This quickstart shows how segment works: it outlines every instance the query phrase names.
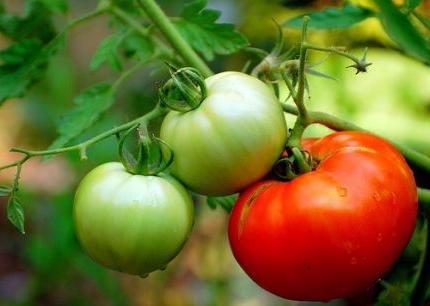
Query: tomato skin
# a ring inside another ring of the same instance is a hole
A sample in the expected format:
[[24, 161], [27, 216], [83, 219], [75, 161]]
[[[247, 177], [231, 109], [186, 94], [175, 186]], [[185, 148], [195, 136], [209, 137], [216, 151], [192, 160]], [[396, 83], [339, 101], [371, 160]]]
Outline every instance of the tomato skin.
[[121, 163], [111, 162], [99, 166], [92, 170], [81, 182], [76, 192], [74, 206], [74, 217], [75, 227], [79, 241], [89, 256], [102, 265], [111, 269], [131, 274], [144, 276], [148, 273], [165, 267], [178, 253], [187, 239], [193, 224], [193, 205], [191, 197], [184, 187], [173, 178], [165, 174], [157, 176], [149, 176], [133, 175], [127, 172]]
[[234, 193], [263, 177], [269, 172], [284, 147], [287, 135], [286, 125], [281, 107], [274, 93], [261, 81], [248, 75], [238, 72], [223, 72], [206, 79], [208, 96], [197, 109], [184, 113], [172, 111], [167, 115], [162, 124], [160, 137], [170, 145], [173, 150], [175, 157], [170, 169], [173, 175], [180, 179], [188, 188], [198, 193], [208, 195], [226, 195]]
[[417, 193], [413, 174], [401, 155], [391, 144], [375, 136], [359, 132], [346, 131], [334, 133], [318, 140], [305, 142], [305, 147], [312, 156], [321, 160], [316, 170], [305, 174], [289, 182], [271, 180], [257, 182], [242, 193], [232, 211], [229, 224], [229, 238], [233, 254], [246, 273], [263, 288], [279, 296], [294, 300], [313, 300], [326, 301], [337, 298], [351, 297], [370, 287], [390, 269], [411, 237], [417, 217]]

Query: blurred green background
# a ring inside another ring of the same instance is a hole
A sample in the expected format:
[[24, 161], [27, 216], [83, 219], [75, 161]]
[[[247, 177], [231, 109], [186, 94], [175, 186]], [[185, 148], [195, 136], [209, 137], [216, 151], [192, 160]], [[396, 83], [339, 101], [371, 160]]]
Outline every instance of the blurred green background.
[[[228, 214], [219, 209], [211, 210], [200, 198], [196, 198], [196, 221], [193, 233], [182, 252], [168, 267], [166, 271], [153, 273], [146, 279], [109, 271], [96, 264], [83, 253], [74, 235], [72, 217], [73, 194], [77, 183], [90, 169], [106, 161], [117, 160], [116, 139], [112, 138], [89, 148], [89, 160], [81, 162], [76, 154], [65, 154], [44, 163], [36, 159], [26, 163], [22, 176], [21, 198], [26, 210], [26, 235], [19, 234], [9, 223], [5, 215], [5, 198], [0, 199], [0, 306], [12, 305], [113, 306], [233, 306], [318, 305], [314, 303], [289, 302], [271, 295], [253, 283], [236, 264], [229, 249], [226, 232]], [[350, 64], [347, 60], [331, 55], [317, 70], [335, 76], [338, 82], [310, 76], [310, 108], [332, 113], [378, 133], [430, 154], [430, 68], [393, 50], [393, 45], [376, 19], [369, 19], [347, 30], [309, 31], [310, 41], [323, 45], [345, 45], [356, 55], [361, 54], [363, 47], [370, 46], [368, 60], [373, 63], [368, 72], [357, 75], [345, 67]], [[89, 85], [99, 81], [114, 79], [118, 75], [107, 67], [90, 74], [88, 67], [91, 57], [102, 38], [111, 32], [106, 18], [102, 17], [76, 28], [69, 36], [66, 49], [55, 56], [49, 67], [46, 78], [23, 99], [6, 102], [0, 109], [0, 164], [15, 160], [17, 156], [7, 152], [11, 146], [39, 149], [46, 148], [55, 137], [55, 126], [61, 115], [72, 106], [73, 97]], [[323, 8], [328, 5], [336, 6], [341, 1], [209, 0], [209, 6], [223, 11], [222, 21], [235, 23], [248, 38], [253, 46], [269, 49], [273, 46], [277, 31], [271, 18], [279, 22], [302, 13]], [[82, 136], [81, 140], [133, 118], [149, 110], [157, 101], [156, 92], [161, 81], [166, 78], [165, 69], [151, 74], [151, 69], [144, 69], [123, 85], [114, 107], [92, 128]], [[219, 58], [211, 64], [215, 71], [240, 70], [250, 56], [245, 51], [232, 56]], [[97, 1], [75, 0], [70, 2], [69, 18], [94, 9]], [[184, 1], [158, 1], [170, 15], [177, 15]], [[18, 12], [22, 10], [24, 0], [9, 0], [4, 2], [9, 11]], [[297, 42], [299, 33], [295, 30], [284, 30], [289, 45]], [[329, 131], [321, 127], [312, 127], [307, 131], [308, 135], [321, 135]], [[10, 182], [14, 172], [1, 171], [0, 184]], [[425, 14], [430, 15], [430, 2], [425, 0], [420, 9]], [[323, 60], [325, 55], [311, 52], [311, 61]], [[7, 46], [7, 42], [0, 37], [0, 48]], [[332, 305], [347, 305], [341, 301], [335, 301]], [[366, 5], [367, 1], [356, 1]]]

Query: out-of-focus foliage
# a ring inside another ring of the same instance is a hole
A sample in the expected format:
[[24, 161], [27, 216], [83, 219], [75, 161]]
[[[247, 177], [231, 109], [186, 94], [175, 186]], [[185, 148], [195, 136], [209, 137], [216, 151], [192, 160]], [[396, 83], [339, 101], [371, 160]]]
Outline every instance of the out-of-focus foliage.
[[[182, 254], [163, 272], [158, 272], [143, 279], [109, 271], [96, 264], [83, 253], [74, 236], [72, 213], [73, 194], [78, 180], [97, 164], [117, 159], [116, 138], [111, 138], [90, 148], [87, 161], [82, 162], [76, 153], [66, 154], [43, 163], [35, 159], [24, 166], [22, 178], [21, 200], [27, 213], [26, 236], [22, 236], [7, 223], [4, 208], [0, 210], [0, 306], [26, 305], [163, 306], [266, 306], [306, 305], [279, 299], [253, 284], [235, 263], [228, 247], [226, 231], [227, 214], [221, 209], [210, 210], [200, 198], [196, 198], [197, 218], [193, 233]], [[57, 135], [55, 129], [59, 127], [62, 143], [81, 141], [145, 113], [155, 105], [158, 87], [165, 74], [161, 64], [152, 64], [127, 80], [117, 91], [109, 112], [102, 111], [111, 103], [110, 95], [85, 94], [90, 86], [102, 82], [112, 83], [136, 61], [148, 61], [157, 49], [149, 39], [107, 25], [119, 25], [120, 21], [101, 17], [55, 39], [55, 34], [64, 28], [65, 11], [69, 17], [79, 16], [95, 8], [96, 1], [72, 1], [56, 0], [28, 1], [24, 10], [24, 1], [7, 0], [0, 10], [0, 48], [0, 97], [3, 102], [0, 112], [0, 163], [4, 164], [15, 160], [19, 155], [6, 153], [12, 145], [40, 149], [48, 147]], [[379, 20], [369, 14], [368, 18], [345, 29], [309, 30], [309, 41], [324, 45], [344, 45], [359, 53], [355, 48], [370, 46], [368, 58], [373, 64], [367, 74], [354, 75], [352, 71], [345, 69], [349, 61], [332, 56], [320, 66], [313, 68], [338, 78], [337, 82], [310, 76], [310, 109], [327, 111], [430, 154], [430, 96], [428, 88], [430, 81], [430, 68], [392, 49], [422, 48], [422, 41], [409, 46], [404, 26], [399, 39], [389, 38]], [[209, 0], [208, 9], [215, 8], [224, 11], [219, 20], [216, 13], [199, 12], [186, 20], [187, 25], [221, 49], [207, 50], [206, 41], [195, 40], [189, 32], [186, 36], [209, 60], [215, 55], [238, 50], [228, 42], [231, 38], [244, 47], [248, 41], [235, 32], [224, 35], [212, 21], [228, 22], [235, 21], [252, 45], [270, 50], [277, 34], [271, 18], [281, 23], [296, 16], [333, 7], [342, 13], [343, 1], [315, 1]], [[422, 250], [423, 238], [419, 230], [393, 272], [387, 278], [386, 289], [380, 297], [380, 306], [402, 296], [398, 281], [410, 278], [419, 260], [412, 249]], [[211, 64], [215, 71], [239, 70], [252, 55], [243, 52], [230, 57], [216, 58]], [[430, 16], [430, 1], [423, 1], [407, 19], [425, 38], [429, 36], [425, 26], [416, 15], [427, 21]], [[180, 16], [183, 1], [165, 1], [158, 2], [172, 16]], [[381, 10], [373, 1], [349, 1], [366, 12]], [[232, 199], [208, 199], [211, 207], [231, 208]], [[288, 46], [298, 42], [298, 29], [284, 29]], [[0, 185], [10, 184], [13, 172], [0, 172]], [[306, 135], [317, 136], [329, 132], [320, 127], [311, 127]], [[119, 0], [122, 8], [136, 14], [125, 0]], [[319, 61], [322, 56], [311, 51], [311, 61]], [[406, 1], [407, 8], [413, 8], [417, 1]], [[119, 37], [123, 45], [117, 45], [116, 37], [106, 41], [111, 35]], [[10, 194], [8, 187], [0, 188], [0, 194]], [[7, 204], [5, 196], [0, 198], [1, 209]], [[21, 96], [30, 88], [29, 94], [21, 99], [9, 99]], [[157, 132], [159, 122], [154, 122], [151, 128]], [[332, 305], [345, 305], [344, 301], [335, 301]], [[47, 59], [54, 51], [55, 55], [48, 64]], [[203, 2], [195, 1], [195, 8]], [[90, 108], [98, 108], [90, 115]], [[221, 19], [229, 14], [229, 20]], [[200, 20], [194, 25], [194, 17]]]

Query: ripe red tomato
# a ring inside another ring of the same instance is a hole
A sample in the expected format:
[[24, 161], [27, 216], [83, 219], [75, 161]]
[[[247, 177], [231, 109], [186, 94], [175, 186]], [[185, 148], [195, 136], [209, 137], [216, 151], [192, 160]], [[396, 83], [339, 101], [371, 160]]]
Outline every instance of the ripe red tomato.
[[300, 176], [289, 182], [270, 180], [257, 182], [242, 193], [232, 211], [229, 226], [229, 239], [234, 256], [248, 275], [263, 288], [282, 297], [295, 300], [315, 300], [326, 301], [336, 298], [351, 297], [369, 287], [389, 270], [409, 240], [415, 225], [417, 213], [417, 196], [415, 180], [412, 172], [399, 152], [383, 139], [366, 133], [347, 131], [334, 133], [323, 138], [304, 142], [305, 149], [320, 162], [316, 170]]

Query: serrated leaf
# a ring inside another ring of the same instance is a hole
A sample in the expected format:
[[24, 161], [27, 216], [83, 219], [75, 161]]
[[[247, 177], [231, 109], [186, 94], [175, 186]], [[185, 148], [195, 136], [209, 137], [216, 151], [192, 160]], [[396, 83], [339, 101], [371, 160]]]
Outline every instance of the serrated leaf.
[[230, 212], [238, 198], [238, 194], [234, 194], [232, 195], [220, 197], [208, 197], [207, 200], [208, 205], [213, 209], [215, 209], [219, 207], [223, 208], [226, 212]]
[[75, 98], [76, 107], [65, 114], [61, 119], [57, 129], [59, 135], [57, 139], [51, 144], [50, 148], [58, 148], [63, 146], [80, 134], [92, 125], [100, 116], [104, 112], [113, 104], [114, 98], [114, 91], [112, 85], [107, 83], [102, 83], [91, 86]]
[[121, 45], [124, 50], [125, 56], [129, 57], [133, 57], [137, 60], [141, 62], [145, 62], [153, 56], [154, 52], [154, 46], [152, 42], [148, 38], [138, 34], [134, 32], [125, 37]]
[[17, 198], [15, 197], [11, 197], [8, 202], [7, 207], [7, 216], [10, 222], [23, 234], [25, 234], [24, 223], [24, 211], [21, 204]]
[[387, 33], [400, 48], [410, 55], [426, 63], [430, 63], [430, 51], [424, 38], [412, 24], [406, 15], [403, 14], [391, 0], [374, 0], [374, 3], [379, 7], [381, 11], [379, 15], [382, 21], [384, 27]]
[[121, 36], [117, 34], [113, 34], [106, 37], [102, 40], [92, 58], [90, 65], [90, 69], [93, 71], [99, 68], [103, 63], [107, 62], [113, 69], [120, 70], [122, 69], [122, 64], [120, 59], [118, 55], [117, 49], [121, 41]]
[[12, 43], [8, 48], [0, 51], [0, 57], [3, 61], [3, 65], [20, 65], [22, 64], [33, 56], [35, 50], [39, 50], [42, 46], [42, 41], [35, 39], [26, 39], [16, 43]]
[[[56, 52], [63, 44], [65, 36], [61, 35], [52, 40], [50, 43], [37, 50], [33, 50], [32, 55], [28, 54], [29, 50], [25, 51], [26, 55], [25, 60], [22, 56], [19, 60], [17, 56], [15, 59], [22, 62], [18, 65], [6, 63], [0, 66], [0, 106], [7, 98], [20, 97], [25, 94], [25, 93], [32, 84], [40, 79], [46, 69], [48, 61], [52, 54]], [[22, 43], [19, 47], [23, 47]]]
[[371, 17], [375, 17], [375, 12], [367, 8], [350, 4], [346, 4], [343, 8], [328, 7], [324, 9], [324, 10], [301, 15], [288, 20], [283, 23], [282, 26], [287, 27], [302, 27], [303, 16], [309, 16], [310, 20], [308, 26], [312, 28], [321, 29], [342, 29], [347, 28], [364, 20]]
[[9, 196], [12, 190], [11, 187], [2, 185], [1, 187], [0, 185], [0, 197]]
[[420, 6], [421, 0], [406, 0], [405, 4], [408, 9], [415, 9], [419, 4]]
[[212, 60], [215, 54], [227, 55], [235, 52], [248, 45], [248, 41], [242, 34], [235, 30], [234, 25], [225, 23], [215, 23], [219, 18], [221, 13], [217, 10], [205, 9], [207, 2], [206, 0], [195, 0], [185, 5], [181, 14], [181, 20], [174, 22], [181, 34], [193, 48], [202, 53], [207, 60]]
[[38, 39], [46, 43], [52, 40], [55, 36], [55, 29], [52, 22], [52, 15], [51, 11], [43, 2], [37, 1], [26, 1], [25, 12], [23, 17], [18, 15], [4, 14], [0, 14], [0, 31], [11, 39], [17, 41], [34, 38]]

